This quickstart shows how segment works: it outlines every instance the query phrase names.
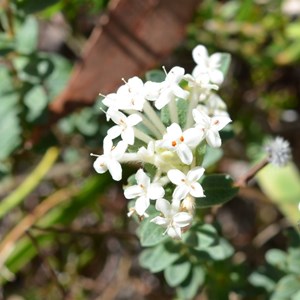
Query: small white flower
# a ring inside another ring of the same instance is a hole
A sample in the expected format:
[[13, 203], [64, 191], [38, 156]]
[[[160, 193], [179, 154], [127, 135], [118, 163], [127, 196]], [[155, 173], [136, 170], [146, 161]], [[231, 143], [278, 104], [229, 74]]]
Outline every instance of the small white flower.
[[170, 180], [173, 184], [177, 185], [173, 193], [173, 198], [176, 199], [180, 200], [184, 198], [189, 194], [193, 196], [194, 197], [204, 197], [203, 189], [199, 182], [198, 181], [204, 173], [205, 169], [202, 167], [197, 167], [192, 169], [185, 175], [184, 173], [177, 169], [173, 169], [168, 171], [167, 175]]
[[229, 117], [227, 110], [227, 107], [225, 103], [217, 94], [213, 93], [212, 92], [206, 100], [205, 103], [206, 104], [200, 105], [196, 108], [199, 109], [206, 113], [207, 115], [212, 116], [220, 116], [220, 115]]
[[117, 95], [119, 99], [119, 100], [122, 104], [122, 109], [129, 110], [135, 110], [142, 111], [143, 109], [144, 104], [145, 100], [145, 94], [144, 85], [143, 81], [139, 78], [135, 76], [131, 78], [123, 85], [117, 90]]
[[284, 166], [288, 163], [291, 158], [291, 151], [289, 142], [285, 140], [281, 137], [277, 137], [265, 147], [266, 151], [268, 154], [268, 158], [269, 162], [279, 167], [283, 167]]
[[182, 79], [184, 75], [184, 69], [180, 67], [173, 67], [166, 76], [165, 81], [158, 83], [149, 81], [145, 83], [146, 98], [151, 101], [155, 101], [155, 107], [159, 110], [169, 103], [170, 101], [176, 97], [186, 99], [189, 94], [188, 92], [182, 89], [179, 85], [179, 83]]
[[231, 119], [227, 116], [221, 115], [223, 116], [214, 116], [210, 118], [208, 115], [203, 112], [196, 109], [194, 109], [193, 112], [193, 116], [196, 123], [195, 128], [196, 128], [201, 132], [203, 133], [204, 137], [209, 145], [209, 146], [214, 147], [220, 147], [221, 145], [221, 139], [219, 133], [220, 130], [224, 128], [227, 124], [231, 122]]
[[190, 225], [192, 221], [192, 215], [186, 212], [179, 212], [180, 205], [180, 201], [176, 201], [176, 200], [171, 203], [164, 199], [158, 199], [155, 206], [158, 211], [162, 212], [163, 217], [159, 216], [155, 217], [150, 221], [152, 222], [165, 228], [166, 228], [165, 234], [167, 233], [170, 237], [180, 239], [182, 232], [182, 228], [186, 227]]
[[106, 118], [108, 122], [110, 119], [110, 115], [111, 111], [117, 111], [120, 109], [122, 109], [121, 104], [118, 97], [116, 93], [111, 93], [107, 95], [106, 95], [104, 99], [102, 101], [103, 104], [108, 107], [108, 109], [106, 113]]
[[106, 137], [103, 142], [103, 154], [99, 156], [97, 155], [91, 154], [94, 156], [98, 156], [95, 161], [93, 165], [94, 169], [100, 174], [105, 173], [108, 169], [113, 179], [117, 181], [121, 180], [122, 176], [122, 169], [121, 165], [119, 161], [121, 159], [125, 152], [127, 148], [127, 144], [125, 142], [121, 141], [115, 146], [113, 146], [113, 142], [110, 138]]
[[197, 45], [193, 50], [192, 54], [193, 58], [197, 65], [194, 69], [192, 73], [192, 75], [196, 78], [203, 75], [207, 74], [211, 82], [219, 85], [223, 82], [224, 78], [224, 76], [221, 70], [220, 71], [222, 55], [221, 53], [216, 53], [209, 56], [207, 49], [202, 45]]
[[194, 128], [190, 128], [182, 132], [181, 127], [176, 123], [172, 123], [167, 129], [167, 133], [163, 136], [163, 140], [157, 142], [157, 147], [165, 148], [171, 151], [176, 152], [178, 156], [183, 163], [188, 165], [192, 163], [193, 157], [192, 149], [194, 149], [198, 145], [202, 138], [198, 131]]
[[121, 135], [122, 140], [126, 142], [127, 144], [132, 145], [134, 144], [135, 134], [134, 136], [134, 131], [133, 127], [142, 121], [142, 119], [139, 115], [135, 114], [132, 114], [127, 117], [126, 115], [119, 111], [113, 110], [112, 110], [108, 112], [107, 113], [116, 125], [111, 128], [107, 131], [107, 135], [112, 139], [113, 139]]
[[145, 211], [146, 211], [150, 204], [150, 199], [153, 200], [163, 197], [165, 192], [162, 186], [158, 183], [150, 183], [150, 179], [142, 169], [139, 169], [137, 172], [135, 177], [137, 182], [137, 185], [127, 187], [124, 191], [124, 194], [127, 199], [133, 199], [137, 198], [135, 204], [135, 211], [141, 216], [145, 215]]
[[219, 89], [219, 86], [215, 84], [210, 83], [210, 77], [205, 73], [201, 73], [197, 75], [199, 76], [197, 77], [192, 76], [194, 75], [189, 74], [185, 74], [183, 78], [188, 82], [189, 87], [194, 88], [200, 88], [201, 90], [205, 90], [205, 92], [212, 90], [212, 89], [217, 90]]

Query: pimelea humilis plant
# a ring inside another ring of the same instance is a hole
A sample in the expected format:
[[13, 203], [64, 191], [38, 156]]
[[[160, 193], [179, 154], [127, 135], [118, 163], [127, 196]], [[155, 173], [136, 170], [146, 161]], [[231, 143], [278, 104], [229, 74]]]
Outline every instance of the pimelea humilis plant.
[[141, 264], [153, 272], [163, 271], [169, 285], [177, 288], [178, 296], [184, 299], [191, 299], [208, 278], [213, 262], [229, 259], [233, 253], [233, 249], [227, 241], [218, 235], [218, 230], [211, 224], [206, 224], [200, 209], [229, 201], [236, 194], [238, 187], [243, 185], [256, 174], [258, 170], [270, 162], [283, 166], [290, 155], [289, 144], [283, 140], [278, 140], [266, 147], [267, 158], [235, 185], [229, 175], [207, 175], [205, 169], [213, 158], [216, 149], [221, 147], [222, 141], [220, 133], [231, 121], [226, 105], [217, 93], [220, 86], [224, 80], [230, 61], [230, 55], [226, 53], [214, 53], [210, 57], [205, 46], [199, 45], [191, 52], [196, 65], [192, 74], [185, 74], [185, 70], [177, 65], [167, 72], [154, 71], [148, 74], [149, 80], [144, 83], [139, 77], [129, 78], [115, 93], [104, 96], [103, 102], [107, 121], [111, 120], [116, 124], [108, 130], [103, 142], [103, 155], [91, 154], [97, 157], [94, 163], [95, 170], [99, 173], [109, 171], [113, 179], [117, 181], [122, 179], [122, 163], [138, 163], [141, 167], [128, 180], [128, 184], [124, 189], [124, 196], [131, 201], [128, 216], [136, 215], [141, 222], [138, 231], [142, 246], [149, 247], [142, 253], [140, 259]]

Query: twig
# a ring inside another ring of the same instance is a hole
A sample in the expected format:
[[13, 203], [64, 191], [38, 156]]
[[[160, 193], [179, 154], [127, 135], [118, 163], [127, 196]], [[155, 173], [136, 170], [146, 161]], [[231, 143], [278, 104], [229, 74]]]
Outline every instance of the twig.
[[248, 170], [249, 171], [235, 182], [235, 186], [240, 187], [246, 187], [249, 181], [262, 169], [269, 163], [268, 158], [266, 158], [261, 161]]
[[61, 284], [59, 281], [57, 276], [54, 270], [50, 264], [45, 254], [43, 253], [38, 244], [35, 237], [31, 234], [29, 230], [27, 230], [26, 233], [36, 250], [38, 255], [40, 258], [44, 266], [50, 273], [53, 281], [56, 285], [60, 291], [62, 295], [63, 299], [68, 299], [68, 296], [69, 294]]
[[284, 229], [292, 226], [289, 221], [284, 218], [284, 219], [281, 219], [279, 222], [273, 223], [268, 226], [261, 231], [253, 240], [253, 242], [252, 242], [255, 247], [260, 248]]

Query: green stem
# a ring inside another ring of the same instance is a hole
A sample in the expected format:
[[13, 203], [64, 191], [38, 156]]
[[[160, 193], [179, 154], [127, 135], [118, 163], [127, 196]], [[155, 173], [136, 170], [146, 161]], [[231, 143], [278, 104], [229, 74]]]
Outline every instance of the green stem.
[[46, 174], [53, 165], [57, 158], [59, 154], [59, 150], [55, 147], [49, 148], [39, 164], [34, 170], [16, 190], [1, 201], [0, 206], [0, 219], [16, 206], [23, 201], [25, 197], [29, 195], [42, 180]]
[[194, 88], [192, 92], [191, 92], [189, 105], [188, 108], [187, 117], [186, 121], [185, 128], [186, 129], [190, 128], [194, 121], [192, 113], [193, 109], [195, 109], [197, 107], [199, 96], [199, 92], [197, 88]]
[[152, 124], [157, 128], [161, 135], [162, 136], [165, 134], [166, 130], [165, 126], [164, 125], [154, 110], [148, 102], [146, 101], [144, 105], [144, 111], [150, 121], [152, 121]]
[[134, 133], [136, 138], [146, 143], [147, 146], [149, 142], [154, 140], [151, 137], [140, 130], [136, 128], [134, 128]]

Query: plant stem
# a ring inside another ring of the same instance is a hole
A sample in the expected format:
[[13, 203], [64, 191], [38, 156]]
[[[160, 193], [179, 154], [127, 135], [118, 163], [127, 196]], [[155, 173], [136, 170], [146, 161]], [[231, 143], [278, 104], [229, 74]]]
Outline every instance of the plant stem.
[[258, 163], [248, 170], [248, 172], [236, 181], [235, 186], [242, 187], [246, 187], [249, 181], [262, 169], [269, 163], [268, 158], [264, 158], [263, 160]]

